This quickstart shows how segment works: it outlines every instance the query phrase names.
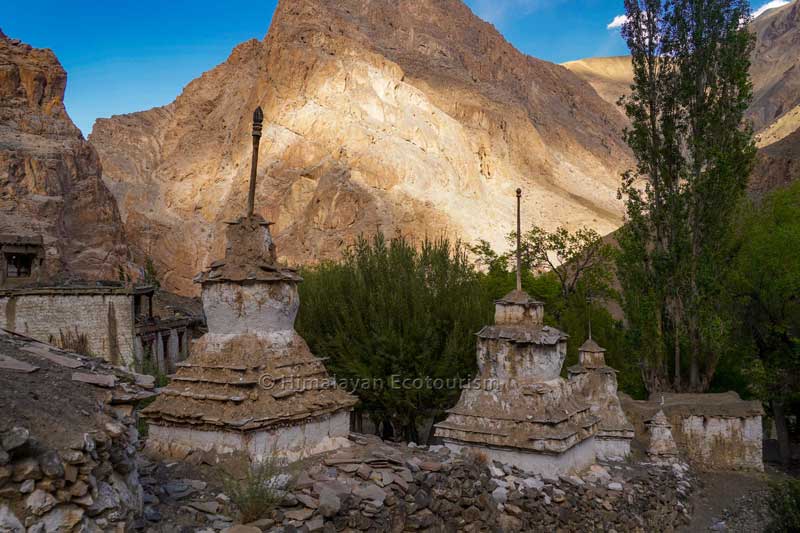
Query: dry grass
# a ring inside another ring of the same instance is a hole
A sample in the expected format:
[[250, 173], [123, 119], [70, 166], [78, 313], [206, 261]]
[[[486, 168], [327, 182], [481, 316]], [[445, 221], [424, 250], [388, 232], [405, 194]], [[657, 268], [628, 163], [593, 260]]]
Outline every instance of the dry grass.
[[57, 346], [62, 349], [87, 356], [92, 356], [89, 346], [89, 341], [87, 335], [79, 332], [76, 325], [73, 331], [69, 329], [65, 330], [59, 329], [59, 338], [55, 339], [52, 335], [49, 339], [49, 343]]

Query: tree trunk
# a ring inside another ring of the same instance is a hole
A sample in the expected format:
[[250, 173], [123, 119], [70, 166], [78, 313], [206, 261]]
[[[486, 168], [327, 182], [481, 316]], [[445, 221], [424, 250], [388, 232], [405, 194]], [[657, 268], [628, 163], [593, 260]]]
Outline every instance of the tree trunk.
[[677, 321], [674, 325], [674, 387], [676, 392], [681, 392], [681, 359], [679, 331]]
[[772, 402], [772, 407], [776, 428], [781, 462], [784, 467], [788, 467], [791, 459], [791, 453], [789, 437], [787, 423], [785, 415], [783, 402], [774, 400]]

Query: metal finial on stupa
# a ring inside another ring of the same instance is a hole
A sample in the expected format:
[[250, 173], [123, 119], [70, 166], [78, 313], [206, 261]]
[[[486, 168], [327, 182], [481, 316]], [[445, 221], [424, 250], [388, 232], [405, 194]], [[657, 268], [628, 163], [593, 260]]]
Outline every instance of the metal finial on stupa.
[[252, 218], [254, 211], [254, 204], [256, 185], [256, 179], [258, 160], [258, 151], [260, 142], [263, 120], [263, 112], [260, 106], [255, 109], [253, 116], [253, 129], [252, 133], [253, 143], [248, 200], [247, 216]]
[[521, 225], [520, 208], [522, 191], [520, 187], [516, 189], [517, 207], [517, 214], [516, 249], [516, 291], [522, 291], [521, 274]]

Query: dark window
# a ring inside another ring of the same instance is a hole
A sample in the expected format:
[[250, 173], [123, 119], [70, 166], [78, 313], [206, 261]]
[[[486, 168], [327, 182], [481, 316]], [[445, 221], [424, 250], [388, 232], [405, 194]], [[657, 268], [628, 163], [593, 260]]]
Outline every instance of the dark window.
[[7, 278], [18, 278], [31, 277], [33, 265], [35, 258], [35, 254], [28, 254], [14, 253], [5, 255], [7, 268], [6, 273]]

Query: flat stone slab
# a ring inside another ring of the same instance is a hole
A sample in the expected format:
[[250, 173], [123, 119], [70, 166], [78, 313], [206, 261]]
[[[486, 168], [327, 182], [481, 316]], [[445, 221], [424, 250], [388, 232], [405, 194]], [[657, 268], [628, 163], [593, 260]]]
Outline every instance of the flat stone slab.
[[73, 372], [71, 379], [74, 381], [82, 382], [102, 387], [113, 388], [116, 384], [116, 377], [112, 375], [87, 373], [79, 372]]
[[25, 373], [32, 373], [40, 368], [4, 355], [0, 355], [0, 370], [6, 370]]

